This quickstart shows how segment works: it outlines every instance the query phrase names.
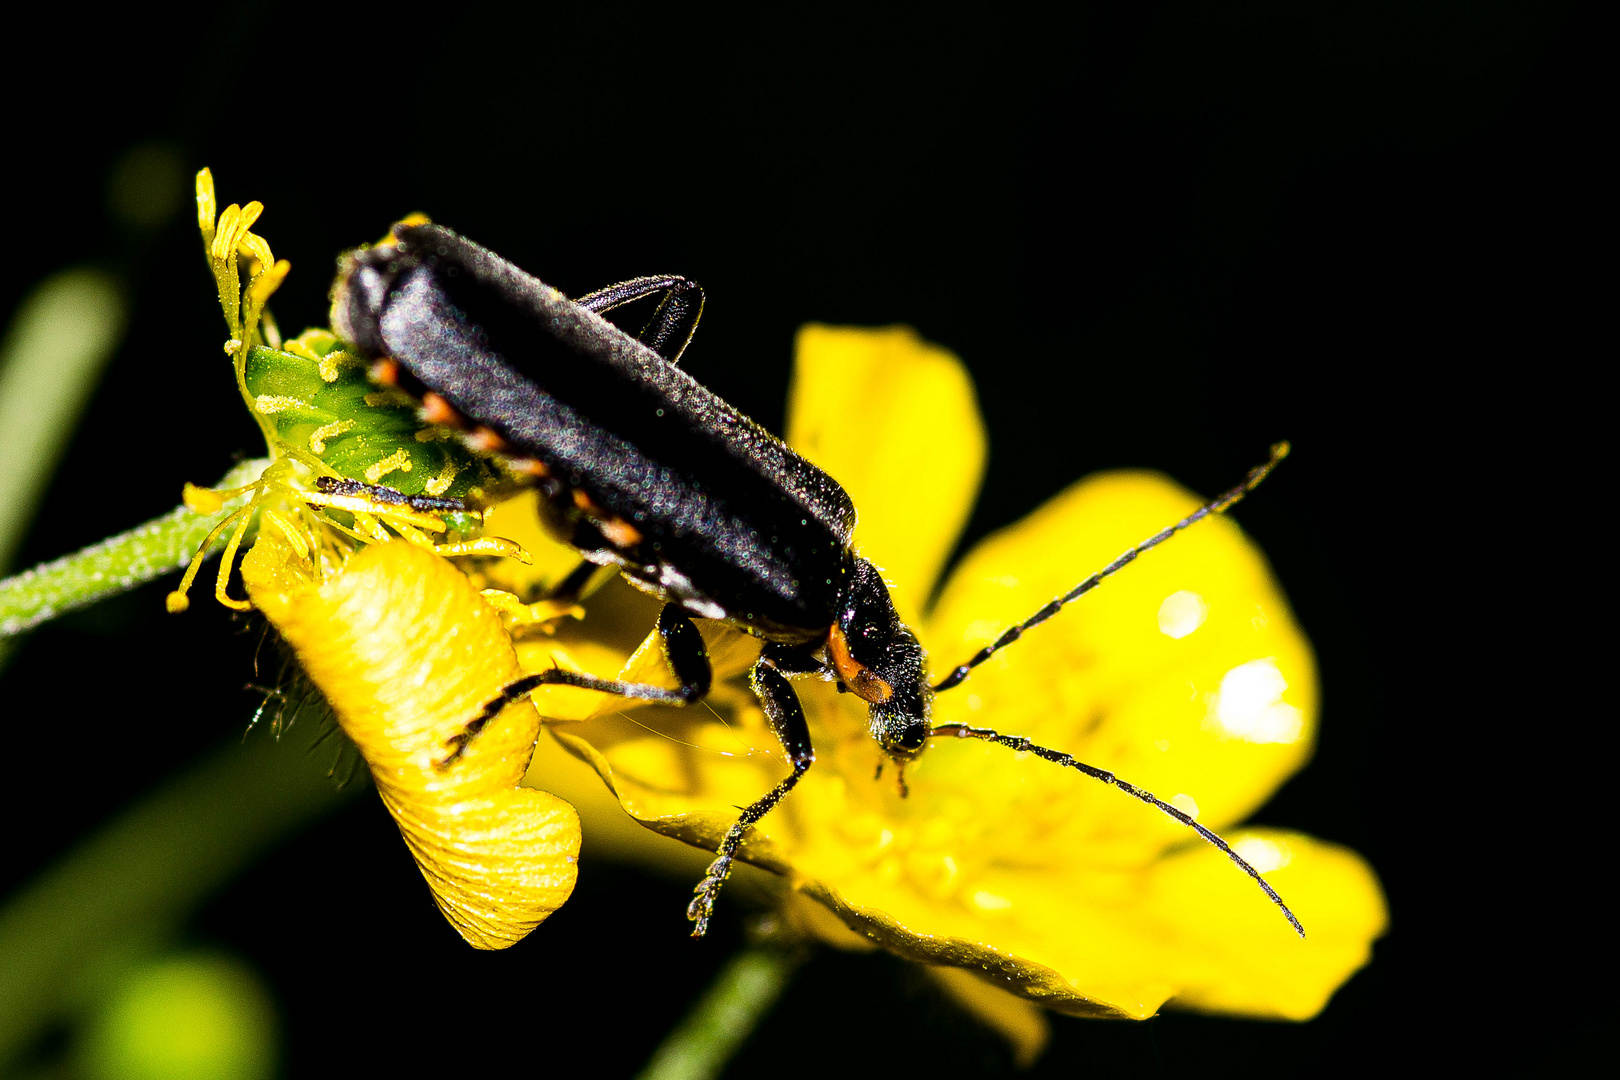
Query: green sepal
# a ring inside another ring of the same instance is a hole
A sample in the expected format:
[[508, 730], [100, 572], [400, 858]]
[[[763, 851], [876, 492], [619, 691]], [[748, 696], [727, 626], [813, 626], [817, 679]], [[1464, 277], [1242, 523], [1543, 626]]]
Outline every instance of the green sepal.
[[[381, 484], [409, 495], [429, 493], [428, 482], [453, 475], [447, 488], [430, 492], [480, 503], [502, 484], [499, 473], [487, 460], [472, 453], [452, 434], [421, 423], [415, 404], [402, 395], [396, 400], [369, 380], [364, 363], [343, 352], [340, 341], [325, 331], [309, 331], [292, 343], [298, 352], [254, 346], [246, 358], [245, 381], [256, 411], [269, 423], [276, 439], [288, 446], [312, 453], [345, 478]], [[454, 531], [465, 531], [475, 523], [470, 515], [447, 515], [447, 525]], [[410, 464], [378, 474], [373, 470], [402, 452]], [[323, 358], [329, 375], [335, 375], [331, 382], [322, 376]], [[469, 521], [460, 523], [448, 519], [466, 516]]]

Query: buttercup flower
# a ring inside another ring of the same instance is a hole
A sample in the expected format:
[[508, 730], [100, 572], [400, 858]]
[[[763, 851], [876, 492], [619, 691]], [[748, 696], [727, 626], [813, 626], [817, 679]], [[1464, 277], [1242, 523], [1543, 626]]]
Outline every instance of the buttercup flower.
[[[244, 401], [264, 432], [271, 459], [258, 480], [234, 492], [187, 488], [187, 503], [197, 510], [217, 511], [227, 496], [246, 495], [249, 501], [215, 530], [232, 529], [214, 593], [222, 604], [261, 611], [289, 643], [363, 758], [443, 914], [470, 945], [495, 950], [516, 943], [566, 900], [575, 884], [580, 836], [578, 815], [562, 798], [520, 786], [541, 726], [532, 704], [515, 702], [494, 717], [467, 751], [450, 761], [445, 745], [519, 674], [510, 637], [497, 613], [460, 572], [434, 552], [522, 555], [513, 545], [479, 539], [434, 543], [447, 524], [423, 506], [380, 500], [321, 481], [386, 479], [411, 495], [479, 494], [494, 474], [452, 443], [419, 438], [414, 405], [378, 392], [330, 333], [310, 331], [284, 346], [261, 321], [266, 301], [289, 270], [251, 228], [263, 207], [231, 205], [216, 216], [212, 178], [205, 169], [198, 177], [199, 221], [231, 335], [226, 345]], [[256, 523], [258, 535], [241, 567], [251, 604], [226, 594], [235, 552]], [[200, 558], [168, 601], [171, 611], [183, 611]], [[241, 284], [238, 261], [247, 261], [248, 282]]]
[[399, 541], [368, 546], [351, 556], [341, 572], [318, 584], [284, 538], [268, 531], [252, 549], [241, 568], [254, 604], [292, 645], [311, 680], [320, 687], [364, 759], [445, 917], [476, 948], [505, 948], [523, 937], [568, 898], [575, 883], [580, 836], [578, 816], [567, 802], [538, 789], [519, 787], [540, 729], [539, 717], [527, 701], [509, 705], [450, 767], [441, 767], [447, 740], [519, 674], [511, 643], [497, 615], [452, 565], [422, 547]]
[[[873, 780], [882, 757], [867, 731], [866, 704], [816, 679], [796, 679], [818, 758], [791, 796], [751, 832], [742, 858], [781, 875], [783, 906], [804, 928], [838, 945], [876, 945], [927, 964], [949, 966], [1048, 1008], [1081, 1015], [1144, 1018], [1168, 1001], [1213, 1012], [1308, 1019], [1366, 959], [1386, 917], [1372, 870], [1353, 852], [1301, 834], [1250, 828], [1225, 835], [1287, 900], [1310, 932], [1302, 942], [1263, 894], [1219, 852], [1167, 816], [1081, 774], [983, 742], [940, 738], [906, 770], [907, 798], [892, 779]], [[1217, 517], [1186, 531], [975, 670], [967, 683], [934, 699], [934, 722], [982, 725], [1070, 753], [1163, 797], [1217, 831], [1232, 830], [1308, 759], [1314, 737], [1317, 686], [1312, 654], [1262, 556], [1233, 521]], [[897, 603], [928, 649], [936, 678], [1089, 572], [1195, 508], [1201, 500], [1154, 473], [1111, 473], [1084, 480], [968, 554], [930, 608], [926, 601], [976, 490], [985, 442], [970, 386], [957, 360], [905, 330], [871, 331], [806, 327], [799, 340], [788, 440], [847, 487], [860, 511], [856, 547], [885, 570]], [[737, 812], [789, 771], [753, 699], [737, 680], [716, 686], [709, 709], [643, 708], [566, 688], [535, 694], [542, 715], [585, 720], [553, 729], [568, 750], [593, 765], [631, 815], [652, 829], [713, 851]], [[758, 650], [706, 624], [718, 670], [742, 671]], [[557, 642], [518, 643], [524, 670], [581, 660]], [[643, 649], [624, 677], [671, 684], [655, 654]]]
[[[793, 681], [810, 725], [817, 761], [791, 795], [750, 832], [739, 858], [777, 876], [776, 900], [792, 924], [841, 948], [884, 948], [940, 969], [946, 986], [1030, 1051], [1041, 1036], [1029, 1002], [1083, 1016], [1148, 1017], [1165, 1003], [1240, 1015], [1308, 1019], [1363, 962], [1386, 919], [1374, 873], [1354, 852], [1278, 829], [1231, 831], [1310, 756], [1317, 708], [1314, 660], [1262, 556], [1233, 521], [1214, 517], [1163, 546], [988, 661], [933, 703], [935, 724], [984, 726], [1071, 754], [1160, 796], [1220, 833], [1281, 892], [1311, 934], [1302, 942], [1260, 890], [1219, 852], [1158, 811], [1070, 769], [978, 741], [939, 737], [898, 782], [869, 733], [866, 703], [811, 677]], [[448, 523], [421, 509], [342, 494], [322, 476], [495, 502], [498, 480], [457, 450], [423, 464], [434, 430], [387, 427], [378, 412], [410, 408], [359, 382], [338, 341], [311, 331], [281, 351], [252, 347], [253, 319], [268, 293], [265, 270], [251, 278], [232, 325], [238, 380], [276, 455], [233, 534], [240, 540], [256, 511], [260, 535], [242, 569], [251, 600], [288, 639], [361, 751], [444, 913], [473, 945], [498, 948], [518, 939], [568, 896], [581, 831], [570, 805], [535, 788], [563, 790], [585, 761], [647, 832], [628, 833], [597, 817], [626, 850], [664, 859], [657, 833], [713, 852], [738, 814], [789, 772], [742, 673], [758, 658], [759, 643], [720, 624], [700, 621], [717, 681], [708, 698], [692, 708], [653, 707], [574, 687], [550, 686], [507, 708], [452, 761], [444, 748], [515, 677], [556, 666], [672, 687], [654, 632], [657, 602], [613, 580], [587, 598], [585, 619], [557, 624], [558, 610], [530, 601], [578, 556], [544, 538], [525, 498], [493, 505], [464, 537], [438, 536]], [[860, 512], [856, 548], [885, 571], [898, 609], [929, 650], [936, 679], [1097, 567], [1196, 508], [1200, 500], [1153, 473], [1112, 473], [1087, 479], [968, 554], [929, 602], [982, 475], [985, 439], [969, 381], [956, 358], [907, 332], [807, 327], [800, 336], [788, 441], [847, 488]], [[253, 214], [229, 208], [210, 237], [222, 297], [235, 291], [236, 252], [285, 273], [248, 229]], [[281, 381], [281, 393], [252, 390], [252, 356]], [[453, 566], [435, 554], [512, 556]], [[346, 438], [355, 456], [336, 468], [333, 448]]]

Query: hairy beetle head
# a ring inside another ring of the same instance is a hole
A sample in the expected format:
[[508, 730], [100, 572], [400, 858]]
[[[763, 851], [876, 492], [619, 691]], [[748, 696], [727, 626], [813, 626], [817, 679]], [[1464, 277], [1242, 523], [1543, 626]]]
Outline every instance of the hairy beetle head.
[[904, 760], [919, 752], [928, 739], [931, 692], [924, 675], [926, 655], [914, 632], [901, 621], [879, 571], [866, 559], [855, 559], [854, 580], [833, 635], [831, 651], [838, 674], [846, 687], [869, 703], [871, 734], [894, 760]]

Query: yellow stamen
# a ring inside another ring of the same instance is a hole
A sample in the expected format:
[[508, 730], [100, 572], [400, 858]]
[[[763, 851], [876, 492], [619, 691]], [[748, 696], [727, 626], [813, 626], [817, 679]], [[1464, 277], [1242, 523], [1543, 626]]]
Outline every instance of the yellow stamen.
[[227, 591], [230, 575], [242, 540], [251, 522], [254, 503], [250, 503], [246, 513], [240, 513], [240, 522], [230, 538], [222, 555], [219, 573], [216, 578], [215, 598], [221, 605], [237, 610], [245, 611], [250, 610], [252, 606], [249, 602], [236, 600], [228, 596]]
[[262, 415], [270, 415], [291, 409], [304, 408], [310, 408], [309, 403], [290, 395], [266, 395], [256, 396], [253, 401], [253, 409]]
[[413, 469], [411, 458], [404, 448], [400, 448], [393, 454], [367, 467], [364, 474], [367, 483], [376, 484], [385, 476], [394, 471], [409, 472]]
[[337, 382], [343, 367], [358, 366], [359, 360], [351, 354], [343, 350], [338, 350], [318, 358], [318, 372], [323, 381], [329, 383]]
[[307, 560], [310, 555], [310, 550], [304, 538], [296, 527], [284, 517], [275, 511], [267, 507], [262, 510], [263, 518], [269, 521], [279, 529], [300, 557]]
[[[312, 452], [318, 455], [324, 453], [326, 449], [326, 440], [348, 432], [356, 426], [356, 421], [351, 418], [331, 422], [319, 427], [309, 436], [309, 447]], [[430, 492], [430, 494], [438, 494], [441, 492]]]
[[166, 609], [171, 613], [184, 612], [189, 606], [189, 600], [186, 594], [194, 581], [201, 567], [205, 553], [222, 532], [239, 518], [252, 510], [252, 504], [238, 510], [218, 523], [205, 537], [190, 562], [179, 586], [166, 597]]

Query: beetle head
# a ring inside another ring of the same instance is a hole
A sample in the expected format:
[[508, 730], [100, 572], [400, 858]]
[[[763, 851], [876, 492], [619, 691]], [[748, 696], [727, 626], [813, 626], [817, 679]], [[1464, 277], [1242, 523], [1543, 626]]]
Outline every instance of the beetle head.
[[853, 580], [841, 613], [830, 634], [828, 652], [842, 686], [869, 702], [871, 733], [893, 760], [902, 762], [916, 755], [927, 742], [930, 729], [929, 710], [932, 693], [924, 676], [925, 654], [913, 631], [901, 621], [879, 571], [867, 559], [855, 558]]

